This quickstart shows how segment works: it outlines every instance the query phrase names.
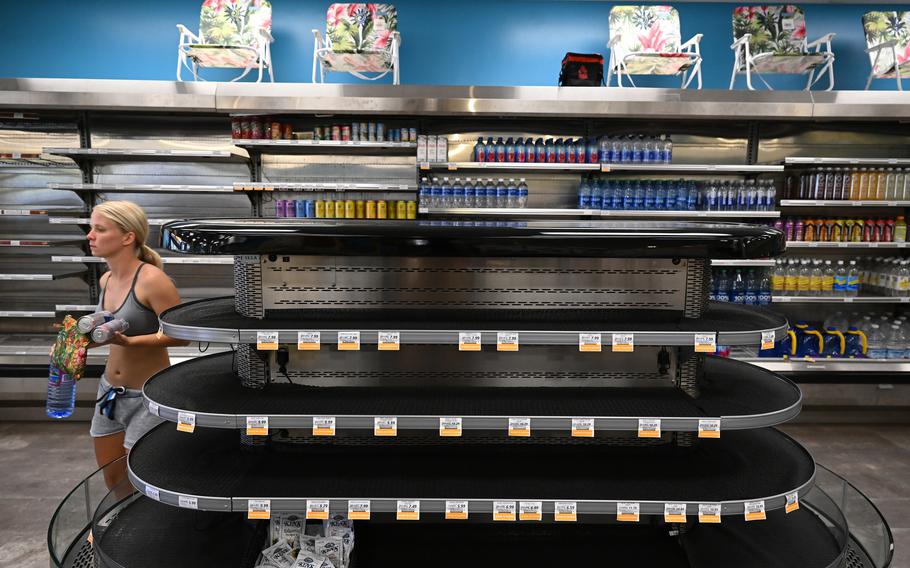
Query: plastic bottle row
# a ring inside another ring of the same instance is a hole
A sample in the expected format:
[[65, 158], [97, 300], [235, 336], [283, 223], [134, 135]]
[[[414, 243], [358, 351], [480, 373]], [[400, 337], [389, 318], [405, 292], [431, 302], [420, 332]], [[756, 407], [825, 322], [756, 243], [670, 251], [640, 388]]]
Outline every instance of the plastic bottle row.
[[829, 167], [813, 169], [799, 176], [798, 180], [789, 177], [785, 191], [787, 199], [832, 200], [910, 200], [910, 170], [899, 168], [837, 168]]
[[590, 176], [582, 179], [578, 195], [578, 208], [583, 209], [624, 210], [646, 210], [763, 211], [773, 210], [776, 204], [776, 189], [772, 181], [732, 181], [711, 180], [700, 182], [689, 180], [618, 180], [596, 176]]
[[275, 201], [275, 215], [279, 218], [294, 218], [365, 219], [416, 219], [417, 213], [417, 205], [416, 201], [392, 200], [361, 200], [343, 199], [329, 194], [324, 199], [302, 200], [289, 200], [279, 199]]
[[318, 125], [313, 128], [313, 140], [347, 141], [371, 141], [381, 142], [385, 141], [398, 142], [417, 142], [417, 128], [402, 128], [386, 129], [385, 123], [379, 122], [354, 122], [349, 124]]
[[844, 260], [838, 260], [835, 266], [831, 260], [788, 258], [790, 259], [778, 259], [771, 273], [771, 287], [773, 295], [788, 296], [858, 296], [860, 288], [860, 272], [856, 261], [851, 259], [847, 265]]
[[491, 178], [484, 179], [443, 177], [441, 181], [438, 177], [429, 178], [423, 177], [419, 185], [419, 198], [421, 207], [446, 208], [525, 208], [528, 200], [528, 187], [524, 177], [518, 180], [499, 178], [495, 181]]
[[710, 290], [710, 299], [723, 302], [727, 302], [745, 305], [767, 305], [771, 303], [772, 293], [769, 271], [765, 269], [750, 268], [744, 271], [738, 268], [732, 271], [724, 268], [713, 268], [712, 273], [712, 284]]
[[762, 357], [833, 358], [910, 359], [910, 335], [908, 331], [907, 316], [898, 317], [862, 315], [856, 312], [852, 313], [849, 318], [841, 312], [837, 312], [824, 321], [820, 327], [806, 322], [799, 322], [792, 326], [784, 339], [776, 343], [773, 349], [761, 350], [758, 355]]
[[784, 232], [787, 241], [824, 242], [906, 242], [907, 234], [907, 226], [904, 216], [897, 216], [893, 218], [828, 218], [786, 217], [775, 221], [773, 226]]
[[672, 140], [666, 136], [626, 135], [628, 136], [603, 136], [599, 138], [576, 139], [570, 138], [541, 138], [507, 137], [487, 138], [479, 137], [473, 149], [472, 160], [476, 162], [533, 163], [670, 163], [672, 158]]
[[867, 293], [887, 296], [902, 297], [910, 296], [910, 260], [893, 258], [876, 257], [874, 258], [867, 258], [860, 261], [860, 285], [862, 292]]

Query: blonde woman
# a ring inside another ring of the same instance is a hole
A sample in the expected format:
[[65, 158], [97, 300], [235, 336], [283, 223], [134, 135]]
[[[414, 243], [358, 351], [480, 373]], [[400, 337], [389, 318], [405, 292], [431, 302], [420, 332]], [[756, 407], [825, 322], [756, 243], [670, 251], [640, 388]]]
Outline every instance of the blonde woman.
[[[146, 213], [136, 204], [126, 201], [108, 201], [94, 207], [91, 217], [91, 229], [87, 236], [92, 255], [104, 259], [110, 270], [100, 277], [101, 295], [97, 310], [104, 310], [129, 322], [129, 329], [111, 339], [108, 360], [99, 385], [98, 398], [91, 425], [90, 433], [93, 438], [97, 464], [101, 467], [126, 454], [140, 437], [162, 421], [144, 407], [141, 389], [148, 378], [170, 365], [167, 347], [188, 344], [159, 334], [159, 313], [181, 302], [173, 281], [163, 272], [160, 256], [145, 244], [149, 231]], [[107, 486], [112, 487], [125, 476], [125, 466], [117, 471], [105, 471]]]

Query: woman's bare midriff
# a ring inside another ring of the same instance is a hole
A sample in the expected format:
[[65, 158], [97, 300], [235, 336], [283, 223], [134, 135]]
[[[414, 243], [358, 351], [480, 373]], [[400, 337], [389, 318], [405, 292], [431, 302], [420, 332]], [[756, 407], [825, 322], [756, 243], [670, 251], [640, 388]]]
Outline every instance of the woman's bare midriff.
[[120, 386], [132, 389], [141, 389], [148, 378], [170, 365], [167, 349], [162, 347], [126, 347], [118, 345], [111, 345], [105, 372], [107, 381], [113, 386]]

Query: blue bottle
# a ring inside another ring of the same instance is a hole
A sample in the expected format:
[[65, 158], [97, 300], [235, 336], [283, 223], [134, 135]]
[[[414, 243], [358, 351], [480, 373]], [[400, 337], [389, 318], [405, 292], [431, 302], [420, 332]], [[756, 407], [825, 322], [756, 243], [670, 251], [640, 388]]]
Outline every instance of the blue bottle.
[[743, 305], [746, 303], [746, 292], [745, 283], [741, 271], [737, 269], [732, 280], [732, 303]]
[[500, 208], [508, 208], [508, 194], [509, 196], [508, 187], [503, 178], [498, 178], [496, 185], [496, 202], [495, 207]]
[[[666, 181], [656, 181], [655, 206], [655, 210], [664, 210], [668, 209], [669, 196]], [[673, 201], [675, 202], [675, 191]]]
[[804, 323], [797, 324], [795, 332], [796, 336], [796, 357], [817, 357], [822, 353], [824, 341], [821, 333]]
[[473, 158], [474, 162], [484, 162], [486, 158], [486, 147], [482, 137], [478, 137], [478, 140], [474, 147]]
[[557, 159], [556, 145], [552, 138], [546, 141], [545, 147], [546, 157], [545, 161], [548, 163], [556, 163]]
[[706, 193], [706, 197], [705, 210], [711, 211], [715, 211], [719, 210], [718, 189], [715, 183], [711, 182], [710, 181]]
[[428, 180], [424, 177], [419, 185], [419, 202], [421, 207], [430, 207], [432, 192], [431, 186]]
[[646, 190], [640, 180], [635, 182], [634, 192], [633, 209], [636, 210], [644, 210], [645, 200], [645, 196]]
[[513, 178], [510, 178], [508, 182], [507, 189], [507, 207], [512, 208], [517, 208], [519, 199], [519, 191], [518, 186]]
[[603, 188], [602, 184], [599, 180], [593, 179], [590, 182], [591, 193], [590, 198], [590, 209], [598, 210], [602, 209], [603, 197]]
[[506, 161], [506, 145], [503, 141], [503, 137], [499, 137], [495, 145], [495, 161], [500, 163]]
[[590, 199], [591, 195], [591, 190], [589, 182], [586, 176], [582, 178], [579, 189], [578, 209], [589, 209], [591, 203]]
[[744, 304], [749, 305], [758, 305], [759, 286], [759, 282], [753, 269], [748, 269], [746, 274], [745, 283], [745, 293]]
[[862, 358], [866, 357], [867, 341], [865, 334], [856, 327], [851, 325], [844, 336], [845, 342], [844, 357], [851, 358]]
[[307, 218], [316, 218], [315, 200], [305, 200], [305, 210]]
[[566, 145], [565, 141], [561, 138], [557, 139], [555, 144], [556, 160], [557, 163], [567, 163], [567, 152]]
[[477, 207], [476, 194], [476, 189], [474, 183], [470, 179], [466, 179], [464, 186], [464, 198], [463, 207], [470, 208]]
[[621, 182], [622, 186], [621, 195], [622, 193], [622, 210], [632, 210], [634, 207], [634, 191], [633, 186], [630, 180], [624, 180]]
[[715, 284], [715, 300], [722, 302], [728, 302], [732, 301], [730, 294], [731, 293], [730, 286], [730, 279], [725, 269], [721, 269], [717, 274], [717, 276], [714, 282]]
[[611, 184], [613, 188], [612, 193], [612, 202], [611, 209], [616, 210], [622, 210], [624, 207], [624, 187], [622, 183], [618, 181], [612, 181]]
[[621, 151], [619, 161], [621, 163], [632, 163], [632, 143], [631, 138], [632, 137], [628, 136], [623, 138], [621, 145]]
[[758, 305], [763, 306], [771, 304], [772, 298], [771, 280], [766, 269], [763, 273], [759, 281]]
[[513, 140], [510, 136], [506, 141], [505, 148], [505, 162], [512, 163], [516, 161], [516, 155], [515, 157], [516, 148]]
[[515, 142], [515, 162], [523, 163], [527, 161], [526, 156], [526, 148], [524, 140], [522, 137], [518, 137]]
[[586, 163], [597, 163], [599, 160], [599, 146], [598, 142], [596, 138], [591, 138], [587, 141], [586, 148]]
[[76, 381], [69, 375], [64, 373], [53, 364], [49, 366], [49, 375], [46, 405], [46, 415], [53, 418], [67, 418], [72, 414], [75, 406], [76, 388]]
[[431, 207], [444, 207], [444, 193], [442, 185], [439, 178], [433, 178], [432, 190]]
[[485, 162], [496, 162], [496, 145], [492, 137], [488, 137], [486, 145], [486, 155]]
[[463, 181], [459, 178], [455, 178], [452, 184], [452, 194], [451, 207], [455, 207], [457, 208], [464, 207], [464, 195], [465, 197]]
[[539, 163], [543, 163], [547, 162], [547, 153], [546, 146], [542, 138], [538, 138], [535, 144], [535, 162]]
[[665, 197], [663, 207], [664, 210], [677, 210], [677, 204], [676, 206], [678, 192], [674, 182], [666, 180], [661, 182], [660, 182], [662, 186]]
[[655, 137], [651, 137], [649, 148], [649, 154], [648, 161], [652, 163], [657, 163], [661, 161], [661, 154], [660, 143]]
[[829, 358], [841, 358], [845, 353], [845, 339], [844, 335], [834, 327], [827, 327], [823, 336], [823, 343], [822, 356]]
[[656, 209], [656, 192], [654, 186], [654, 182], [651, 180], [646, 180], [644, 183], [645, 187], [644, 206], [644, 210], [652, 211]]
[[616, 193], [614, 185], [609, 179], [604, 179], [599, 181], [602, 187], [602, 197], [601, 210], [609, 210], [613, 208], [615, 197], [615, 193]]

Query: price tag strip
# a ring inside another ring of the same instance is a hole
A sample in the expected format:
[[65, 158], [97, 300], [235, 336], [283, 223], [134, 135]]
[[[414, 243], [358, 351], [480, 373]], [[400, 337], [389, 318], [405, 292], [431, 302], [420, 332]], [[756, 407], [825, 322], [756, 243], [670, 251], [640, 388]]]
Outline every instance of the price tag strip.
[[634, 351], [634, 334], [630, 333], [614, 333], [612, 336], [612, 352], [623, 352], [630, 353]]
[[396, 331], [378, 331], [378, 350], [383, 351], [400, 351], [400, 332]]
[[445, 519], [450, 520], [468, 520], [468, 512], [469, 508], [468, 501], [464, 500], [447, 500], [445, 503]]
[[196, 425], [196, 414], [185, 412], [179, 412], [178, 417], [177, 430], [182, 432], [193, 433]]
[[656, 418], [640, 418], [638, 428], [638, 438], [661, 438], [661, 420]]
[[716, 337], [716, 333], [696, 333], [694, 336], [694, 348], [696, 353], [715, 353], [717, 349]]
[[145, 494], [150, 498], [156, 501], [160, 501], [160, 493], [158, 489], [148, 485], [145, 485]]
[[459, 351], [481, 351], [481, 332], [459, 332]]
[[720, 438], [720, 427], [721, 419], [699, 419], [698, 430], [698, 438]]
[[178, 498], [178, 506], [182, 508], [194, 509], [198, 509], [198, 499], [195, 497], [180, 495]]
[[297, 344], [298, 350], [307, 351], [318, 351], [321, 347], [321, 332], [317, 331], [298, 331], [297, 338]]
[[313, 424], [312, 431], [314, 436], [334, 436], [336, 429], [336, 421], [335, 417], [315, 416], [313, 418]]
[[275, 351], [279, 349], [278, 340], [278, 331], [256, 331], [256, 349], [266, 351]]
[[765, 503], [764, 501], [757, 501], [753, 502], [744, 502], [745, 511], [744, 514], [746, 521], [753, 521], [766, 520]]
[[392, 437], [397, 436], [397, 417], [374, 417], [374, 436], [381, 436]]
[[150, 414], [154, 416], [160, 417], [160, 407], [158, 403], [152, 402], [150, 401], [148, 404], [148, 409]]
[[270, 500], [266, 499], [250, 499], [248, 502], [248, 519], [255, 519], [266, 520], [270, 519]]
[[329, 500], [306, 500], [306, 513], [305, 518], [310, 519], [325, 520], [329, 518], [329, 512], [330, 504]]
[[600, 333], [579, 333], [579, 352], [602, 352], [602, 337]]
[[640, 515], [640, 504], [636, 502], [619, 502], [617, 505], [617, 520], [623, 522], [638, 522]]
[[356, 351], [360, 350], [360, 331], [343, 331], [338, 333], [338, 351]]
[[412, 520], [416, 521], [420, 519], [420, 500], [397, 500], [396, 517], [397, 520]]
[[563, 502], [557, 501], [554, 505], [554, 521], [560, 521], [573, 522], [577, 521], [577, 502]]
[[699, 504], [699, 514], [698, 518], [700, 523], [709, 524], [717, 524], [721, 523], [721, 513], [722, 507], [720, 503], [709, 503], [707, 504]]
[[594, 437], [594, 418], [573, 418], [571, 428], [571, 437]]
[[665, 503], [664, 510], [664, 519], [666, 523], [686, 523], [686, 504], [682, 503]]
[[348, 518], [352, 520], [370, 520], [371, 504], [370, 500], [350, 500], [348, 503]]
[[542, 521], [542, 501], [521, 501], [519, 504], [519, 521]]
[[798, 492], [794, 492], [786, 495], [786, 501], [785, 512], [788, 514], [795, 511], [799, 509], [799, 503]]
[[508, 427], [508, 435], [511, 437], [530, 437], [531, 429], [530, 418], [515, 417], [509, 418]]
[[267, 436], [269, 428], [269, 420], [268, 416], [248, 416], [246, 419], [246, 434], [249, 436]]
[[461, 437], [463, 432], [463, 420], [459, 417], [439, 417], [439, 435], [445, 437]]
[[516, 521], [516, 501], [494, 501], [493, 506], [493, 521]]
[[497, 332], [497, 351], [516, 352], [519, 350], [519, 334], [516, 332]]

